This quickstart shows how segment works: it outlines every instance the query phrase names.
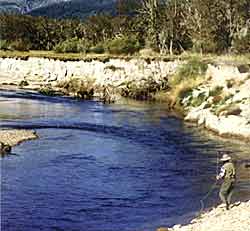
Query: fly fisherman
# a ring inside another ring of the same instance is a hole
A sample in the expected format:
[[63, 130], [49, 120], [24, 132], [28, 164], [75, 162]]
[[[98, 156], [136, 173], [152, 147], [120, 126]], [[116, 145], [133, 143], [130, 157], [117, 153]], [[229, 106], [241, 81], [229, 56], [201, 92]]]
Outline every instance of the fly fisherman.
[[222, 202], [226, 205], [226, 209], [229, 210], [231, 199], [233, 192], [235, 181], [235, 176], [236, 174], [234, 165], [233, 165], [231, 157], [227, 154], [223, 154], [222, 159], [221, 157], [220, 161], [223, 162], [223, 166], [221, 168], [219, 175], [216, 176], [216, 180], [223, 179], [223, 182], [220, 189], [219, 195]]

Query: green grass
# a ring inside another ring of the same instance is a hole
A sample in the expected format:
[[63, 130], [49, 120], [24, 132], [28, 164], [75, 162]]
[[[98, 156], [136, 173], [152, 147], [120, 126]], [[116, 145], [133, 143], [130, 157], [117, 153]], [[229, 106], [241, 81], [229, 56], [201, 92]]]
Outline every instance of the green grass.
[[219, 63], [223, 62], [225, 63], [246, 64], [250, 64], [250, 54], [240, 55], [222, 55], [220, 56], [212, 54], [201, 55], [196, 53], [192, 53], [186, 52], [180, 55], [161, 55], [156, 53], [152, 54], [142, 54], [136, 53], [132, 55], [114, 55], [105, 53], [103, 54], [97, 54], [91, 53], [87, 54], [81, 53], [57, 53], [53, 51], [33, 51], [35, 50], [27, 51], [10, 51], [0, 50], [0, 57], [7, 58], [5, 57], [12, 58], [17, 58], [26, 59], [30, 57], [38, 57], [43, 58], [56, 59], [64, 61], [76, 61], [81, 60], [88, 61], [95, 60], [106, 61], [112, 58], [120, 58], [124, 59], [129, 60], [133, 58], [137, 58], [152, 61], [154, 60], [171, 61], [177, 60], [190, 62], [195, 59], [206, 64], [211, 63]]
[[200, 59], [196, 57], [193, 57], [184, 64], [178, 68], [177, 73], [170, 78], [170, 85], [172, 88], [184, 81], [188, 79], [189, 80], [196, 80], [194, 79], [201, 77], [199, 76], [204, 76], [207, 69], [207, 64], [205, 63]]
[[1, 120], [14, 119], [18, 119], [19, 117], [13, 115], [5, 114], [1, 114], [0, 112], [0, 120], [3, 119]]

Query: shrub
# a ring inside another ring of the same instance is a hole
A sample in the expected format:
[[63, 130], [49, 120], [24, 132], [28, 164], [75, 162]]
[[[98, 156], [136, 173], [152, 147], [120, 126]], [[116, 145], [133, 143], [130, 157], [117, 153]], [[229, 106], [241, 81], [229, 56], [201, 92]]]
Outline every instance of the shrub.
[[41, 88], [37, 91], [40, 93], [40, 94], [48, 96], [56, 96], [57, 95], [55, 91], [49, 86], [46, 86]]
[[199, 40], [194, 40], [192, 41], [193, 43], [192, 51], [196, 53], [202, 52], [201, 51], [201, 49], [203, 53], [213, 53], [217, 50], [215, 49], [219, 49], [219, 45], [217, 43], [219, 42], [216, 42], [211, 39], [207, 39], [209, 38], [205, 39]]
[[170, 84], [172, 85], [176, 85], [186, 79], [195, 79], [200, 76], [203, 76], [205, 73], [207, 69], [207, 64], [206, 64], [202, 62], [197, 58], [193, 58], [186, 63], [187, 64], [182, 65], [174, 76], [172, 76]]
[[105, 50], [102, 44], [98, 44], [95, 46], [90, 48], [90, 52], [97, 54], [102, 54], [106, 51]]
[[9, 47], [11, 50], [24, 51], [29, 51], [30, 47], [31, 49], [31, 44], [29, 42], [19, 39], [15, 41], [13, 41], [12, 44], [11, 42]]
[[22, 80], [19, 84], [20, 88], [21, 87], [29, 86], [29, 84], [27, 80]]
[[209, 96], [219, 96], [223, 91], [223, 87], [219, 86], [217, 86], [210, 91], [209, 92]]
[[54, 47], [54, 51], [58, 53], [81, 53], [79, 52], [87, 53], [89, 50], [89, 44], [84, 40], [80, 40], [76, 38], [73, 38], [66, 40], [58, 44]]
[[178, 106], [178, 107], [183, 106], [183, 104], [182, 102], [184, 98], [189, 98], [189, 100], [186, 104], [185, 106], [196, 105], [200, 104], [198, 103], [200, 102], [194, 102], [193, 100], [192, 93], [193, 89], [200, 85], [204, 80], [204, 78], [200, 77], [198, 79], [198, 77], [195, 79], [186, 79], [182, 81], [178, 84], [176, 86], [172, 87], [169, 93], [169, 100], [171, 104], [171, 107]]
[[73, 94], [74, 97], [81, 99], [92, 99], [94, 96], [94, 81], [89, 79], [87, 79], [84, 81], [81, 79], [77, 78], [73, 78], [67, 81], [63, 82], [62, 81], [59, 85], [58, 83], [58, 87], [62, 88], [65, 92], [67, 94]]
[[138, 40], [134, 37], [129, 37], [123, 36], [125, 37], [116, 38], [105, 43], [105, 47], [108, 52], [112, 54], [118, 54], [116, 55], [125, 54], [134, 54], [134, 53], [139, 51], [140, 49], [140, 45]]
[[240, 36], [235, 39], [234, 38], [232, 49], [235, 53], [249, 53], [250, 51], [250, 31], [248, 31], [248, 33], [244, 36]]
[[6, 40], [0, 40], [0, 50], [7, 50], [8, 48], [8, 44]]

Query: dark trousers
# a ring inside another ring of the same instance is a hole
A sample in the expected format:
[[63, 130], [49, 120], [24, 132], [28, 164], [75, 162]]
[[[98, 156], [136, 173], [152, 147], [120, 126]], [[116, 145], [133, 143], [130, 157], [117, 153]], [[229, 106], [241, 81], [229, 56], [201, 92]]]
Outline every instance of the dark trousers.
[[226, 204], [227, 208], [228, 208], [231, 202], [231, 198], [233, 193], [234, 187], [234, 180], [232, 179], [225, 179], [221, 186], [219, 195], [222, 202]]

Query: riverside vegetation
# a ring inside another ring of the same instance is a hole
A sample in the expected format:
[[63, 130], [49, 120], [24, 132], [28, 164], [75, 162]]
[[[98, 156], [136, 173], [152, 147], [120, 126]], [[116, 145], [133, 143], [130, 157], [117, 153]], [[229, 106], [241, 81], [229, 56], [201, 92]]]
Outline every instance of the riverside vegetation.
[[28, 15], [0, 14], [0, 49], [25, 51], [30, 50], [43, 50], [59, 52], [86, 53], [134, 54], [143, 48], [149, 48], [161, 54], [179, 54], [185, 51], [190, 51], [202, 53], [226, 53], [231, 52], [239, 54], [250, 52], [250, 17], [249, 13], [250, 5], [249, 1], [245, 0], [192, 0], [188, 1], [182, 0], [126, 0], [122, 1], [117, 1], [117, 8], [113, 15], [109, 14], [101, 14], [93, 15], [83, 20], [75, 18], [58, 19], [54, 19], [43, 17], [33, 17]]
[[77, 61], [64, 61], [31, 57], [24, 60], [9, 58], [0, 58], [1, 75], [0, 82], [1, 85], [15, 85], [25, 89], [32, 89], [37, 90], [46, 95], [68, 95], [83, 99], [90, 99], [96, 97], [106, 102], [112, 102], [120, 97], [126, 97], [144, 100], [155, 100], [165, 102], [169, 109], [179, 111], [187, 121], [197, 122], [197, 124], [215, 132], [223, 136], [237, 136], [250, 140], [250, 127], [249, 123], [250, 119], [250, 59], [246, 56], [238, 56], [233, 57], [227, 56], [222, 57], [193, 55], [186, 56], [184, 55], [170, 61], [162, 60], [159, 57], [154, 59], [149, 59], [141, 57], [113, 58], [110, 57], [103, 60], [90, 59]]

